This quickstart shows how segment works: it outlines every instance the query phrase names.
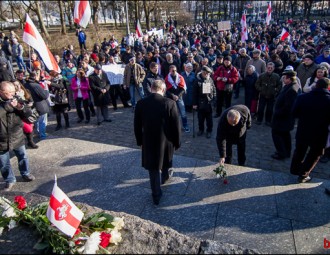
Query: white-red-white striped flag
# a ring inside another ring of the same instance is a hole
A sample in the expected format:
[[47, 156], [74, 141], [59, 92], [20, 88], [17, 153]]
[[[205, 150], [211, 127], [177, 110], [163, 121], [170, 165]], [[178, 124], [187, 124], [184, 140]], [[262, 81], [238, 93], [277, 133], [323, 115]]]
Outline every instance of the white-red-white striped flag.
[[246, 14], [243, 12], [241, 20], [241, 41], [243, 42], [247, 40], [248, 40], [248, 34], [247, 27], [246, 18]]
[[269, 2], [268, 5], [267, 12], [266, 21], [266, 25], [269, 25], [270, 23], [271, 17], [271, 13], [272, 9], [271, 6], [271, 2]]
[[284, 28], [282, 28], [282, 31], [280, 35], [280, 40], [283, 41], [287, 38], [289, 38], [289, 41], [291, 37], [288, 31]]
[[79, 226], [84, 214], [79, 208], [77, 208], [64, 192], [57, 186], [57, 181], [55, 175], [55, 182], [47, 211], [47, 217], [51, 223], [55, 225], [60, 231], [67, 235], [71, 237], [75, 234], [76, 231]]
[[136, 29], [136, 34], [138, 38], [143, 37], [143, 33], [141, 28], [139, 20], [137, 20]]
[[28, 14], [26, 14], [26, 20], [24, 28], [23, 37], [23, 41], [29, 45], [37, 51], [46, 66], [50, 71], [53, 70], [57, 72], [57, 73], [61, 73], [61, 70], [58, 65], [53, 55], [45, 43], [39, 32], [30, 18]]
[[90, 20], [91, 16], [91, 10], [90, 6], [89, 1], [75, 1], [74, 14], [74, 22], [80, 26], [86, 28]]

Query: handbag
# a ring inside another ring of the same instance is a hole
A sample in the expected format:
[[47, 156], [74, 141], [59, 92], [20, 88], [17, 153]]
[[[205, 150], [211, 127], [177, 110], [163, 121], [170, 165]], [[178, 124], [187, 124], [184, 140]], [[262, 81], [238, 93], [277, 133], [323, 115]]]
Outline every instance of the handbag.
[[68, 104], [68, 98], [66, 93], [66, 89], [60, 89], [55, 91], [54, 103], [57, 104]]
[[28, 117], [26, 118], [26, 122], [33, 124], [34, 123], [38, 120], [39, 116], [39, 114], [37, 110], [35, 109], [37, 108], [31, 108], [31, 110], [32, 114]]
[[231, 92], [233, 91], [233, 86], [235, 85], [228, 83], [227, 84], [226, 82], [224, 91]]

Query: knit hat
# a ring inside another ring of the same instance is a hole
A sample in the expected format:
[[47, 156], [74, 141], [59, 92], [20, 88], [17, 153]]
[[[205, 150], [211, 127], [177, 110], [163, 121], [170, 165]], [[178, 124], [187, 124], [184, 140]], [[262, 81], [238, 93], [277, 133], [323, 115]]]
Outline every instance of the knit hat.
[[308, 58], [314, 61], [314, 58], [312, 54], [308, 53], [306, 54], [302, 57], [303, 59]]
[[288, 71], [284, 71], [282, 74], [287, 76], [290, 77], [295, 77], [297, 73], [295, 71], [291, 70], [286, 70]]
[[232, 60], [231, 56], [226, 56], [225, 58], [224, 56], [224, 61], [227, 61], [225, 60], [232, 62]]

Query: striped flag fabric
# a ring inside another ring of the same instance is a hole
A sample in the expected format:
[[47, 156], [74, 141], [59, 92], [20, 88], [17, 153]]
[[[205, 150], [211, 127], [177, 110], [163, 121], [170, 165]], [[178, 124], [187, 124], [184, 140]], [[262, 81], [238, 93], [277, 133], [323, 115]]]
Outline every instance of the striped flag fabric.
[[91, 16], [91, 10], [90, 6], [89, 1], [75, 1], [74, 14], [74, 22], [80, 26], [84, 28], [86, 28], [90, 20]]
[[65, 193], [57, 186], [57, 181], [55, 175], [55, 182], [47, 211], [46, 215], [50, 222], [55, 226], [62, 232], [67, 235], [71, 237], [75, 234], [76, 231], [79, 226], [84, 214], [79, 208], [75, 206]]
[[247, 27], [246, 18], [246, 14], [243, 12], [241, 20], [241, 41], [243, 42], [248, 40], [248, 34]]
[[136, 29], [136, 34], [138, 38], [143, 37], [143, 35], [139, 20], [137, 20]]
[[24, 28], [23, 37], [23, 41], [37, 51], [39, 54], [46, 67], [51, 71], [52, 70], [56, 71], [57, 73], [61, 73], [61, 70], [56, 61], [53, 55], [45, 43], [39, 32], [32, 21], [28, 14], [26, 14], [26, 20]]
[[267, 12], [266, 21], [266, 22], [267, 27], [270, 23], [271, 17], [271, 10], [272, 12], [271, 3], [270, 1], [268, 4]]
[[289, 41], [291, 37], [288, 31], [284, 28], [282, 28], [282, 31], [280, 35], [280, 40], [283, 41], [287, 38], [289, 38]]

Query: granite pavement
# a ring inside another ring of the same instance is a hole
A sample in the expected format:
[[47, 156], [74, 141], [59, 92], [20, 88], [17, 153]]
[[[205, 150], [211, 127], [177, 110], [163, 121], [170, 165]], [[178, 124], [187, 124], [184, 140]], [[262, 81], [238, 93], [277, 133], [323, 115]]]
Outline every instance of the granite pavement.
[[[116, 112], [110, 107], [112, 122], [96, 126], [96, 118], [92, 117], [90, 124], [76, 123], [77, 117], [74, 109], [69, 112], [71, 128], [54, 131], [56, 125], [54, 113], [50, 114], [47, 128], [48, 138], [38, 142], [39, 149], [28, 149], [31, 171], [38, 179], [29, 183], [23, 182], [17, 170], [17, 162], [15, 156], [11, 160], [18, 180], [12, 191], [30, 192], [46, 196], [50, 196], [54, 182], [54, 174], [58, 179], [58, 186], [74, 201], [81, 202], [107, 210], [125, 212], [172, 228], [181, 233], [200, 238], [235, 244], [246, 248], [258, 250], [263, 253], [284, 253], [295, 254], [306, 253], [330, 254], [330, 249], [324, 248], [325, 241], [330, 239], [330, 197], [324, 193], [324, 187], [330, 187], [330, 165], [319, 163], [313, 173], [313, 179], [310, 183], [298, 184], [296, 176], [289, 175], [290, 158], [280, 162], [269, 157], [274, 151], [270, 127], [263, 125], [255, 125], [248, 131], [247, 144], [247, 160], [245, 168], [237, 165], [235, 148], [233, 165], [226, 165], [229, 184], [224, 184], [221, 179], [217, 179], [212, 171], [217, 165], [219, 158], [215, 140], [216, 127], [218, 119], [214, 119], [214, 130], [211, 138], [193, 136], [193, 132], [182, 134], [182, 146], [174, 155], [174, 175], [163, 187], [163, 196], [158, 206], [153, 205], [147, 171], [141, 167], [141, 152], [134, 139], [132, 119], [134, 115], [131, 108], [123, 108], [120, 104]], [[193, 113], [188, 113], [189, 124], [192, 130]], [[195, 114], [195, 133], [197, 133], [197, 114]], [[1, 190], [5, 186], [3, 180], [0, 184]], [[233, 104], [241, 102], [234, 99]], [[0, 191], [1, 196], [6, 193]]]

